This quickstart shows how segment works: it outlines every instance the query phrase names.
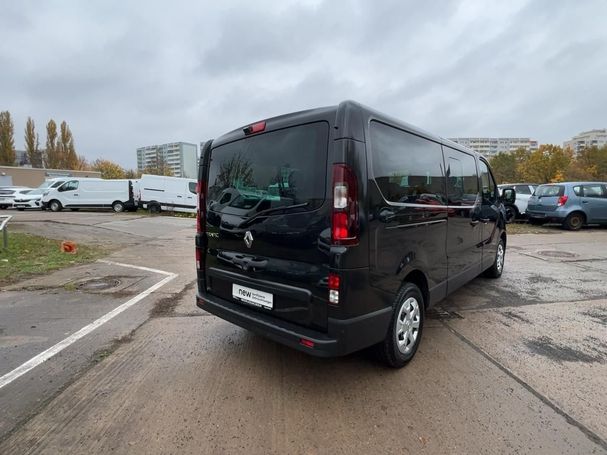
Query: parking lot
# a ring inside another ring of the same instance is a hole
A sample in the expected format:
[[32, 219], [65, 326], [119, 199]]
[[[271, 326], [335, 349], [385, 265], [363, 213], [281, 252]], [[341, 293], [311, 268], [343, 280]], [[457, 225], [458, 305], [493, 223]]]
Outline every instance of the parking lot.
[[[58, 239], [106, 246], [110, 254], [101, 262], [81, 265], [6, 287], [0, 293], [0, 378], [88, 326], [91, 330], [0, 388], [0, 453], [294, 453], [607, 453], [607, 247], [607, 228], [588, 228], [576, 233], [546, 227], [546, 233], [509, 236], [505, 270], [501, 280], [477, 278], [430, 313], [417, 357], [403, 370], [388, 370], [364, 352], [337, 359], [319, 359], [285, 348], [205, 313], [195, 307], [194, 219], [127, 214], [25, 212], [16, 214], [10, 228]], [[90, 326], [113, 312], [117, 313], [99, 325]]]

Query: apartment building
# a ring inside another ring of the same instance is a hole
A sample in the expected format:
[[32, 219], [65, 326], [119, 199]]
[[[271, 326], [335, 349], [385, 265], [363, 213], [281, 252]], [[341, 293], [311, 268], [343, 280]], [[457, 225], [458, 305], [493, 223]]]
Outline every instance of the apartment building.
[[528, 138], [502, 138], [480, 137], [461, 137], [459, 138], [450, 138], [450, 140], [472, 149], [487, 157], [491, 157], [502, 152], [512, 152], [520, 148], [523, 148], [530, 151], [534, 151], [538, 149], [538, 141]]
[[601, 147], [607, 144], [607, 129], [594, 129], [588, 131], [582, 132], [567, 141], [563, 142], [563, 148], [571, 148], [575, 154], [587, 147], [594, 146]]
[[196, 144], [180, 142], [171, 143], [141, 147], [137, 149], [137, 167], [140, 172], [144, 172], [146, 168], [152, 168], [157, 166], [161, 161], [173, 171], [174, 176], [188, 178], [197, 178], [198, 153]]

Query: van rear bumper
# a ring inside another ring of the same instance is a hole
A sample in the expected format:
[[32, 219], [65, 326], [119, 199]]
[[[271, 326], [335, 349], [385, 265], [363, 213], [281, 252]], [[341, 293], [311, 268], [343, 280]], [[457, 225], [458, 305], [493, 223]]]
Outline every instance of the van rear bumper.
[[[206, 294], [201, 296], [200, 292], [197, 296], [197, 306], [202, 309], [236, 325], [295, 349], [319, 357], [334, 357], [348, 354], [380, 342], [385, 337], [392, 314], [392, 308], [387, 308], [368, 314], [351, 319], [341, 320], [329, 318], [327, 333], [303, 327], [256, 311], [245, 306]], [[314, 343], [313, 348], [302, 344], [302, 338]]]

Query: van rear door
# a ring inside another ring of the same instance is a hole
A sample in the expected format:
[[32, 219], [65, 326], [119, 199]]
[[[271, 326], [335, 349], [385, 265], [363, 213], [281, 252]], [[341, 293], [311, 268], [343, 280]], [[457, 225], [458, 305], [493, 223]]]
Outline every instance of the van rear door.
[[326, 299], [328, 266], [328, 245], [330, 237], [330, 211], [325, 203], [327, 180], [327, 165], [329, 126], [327, 122], [319, 121], [266, 132], [254, 133], [234, 141], [221, 144], [208, 151], [204, 161], [208, 163], [206, 211], [208, 245], [204, 262], [206, 292], [222, 298], [301, 325], [326, 330], [327, 316]]

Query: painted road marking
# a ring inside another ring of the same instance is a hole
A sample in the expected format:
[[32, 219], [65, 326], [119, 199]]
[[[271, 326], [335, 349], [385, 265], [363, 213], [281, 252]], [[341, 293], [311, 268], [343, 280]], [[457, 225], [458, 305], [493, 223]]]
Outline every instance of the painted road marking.
[[158, 274], [165, 275], [165, 278], [147, 289], [81, 329], [48, 349], [44, 351], [0, 378], [0, 389], [9, 384], [18, 378], [54, 356], [70, 345], [84, 337], [99, 327], [137, 303], [178, 276], [178, 274], [151, 268], [102, 260], [100, 260], [102, 263], [141, 270], [152, 272]]

